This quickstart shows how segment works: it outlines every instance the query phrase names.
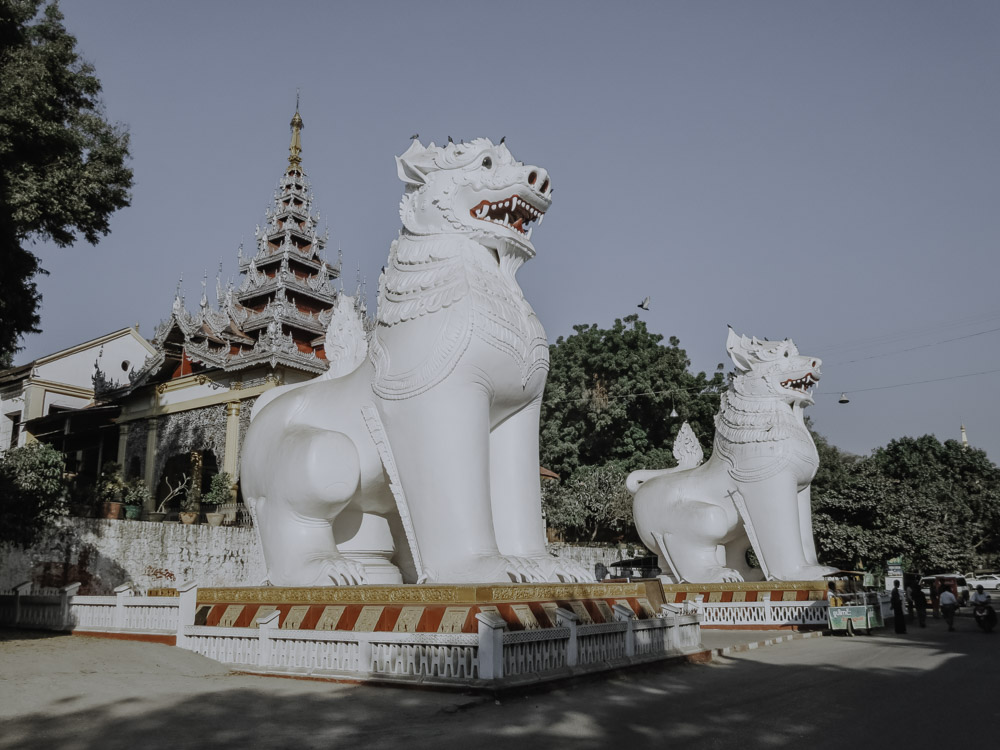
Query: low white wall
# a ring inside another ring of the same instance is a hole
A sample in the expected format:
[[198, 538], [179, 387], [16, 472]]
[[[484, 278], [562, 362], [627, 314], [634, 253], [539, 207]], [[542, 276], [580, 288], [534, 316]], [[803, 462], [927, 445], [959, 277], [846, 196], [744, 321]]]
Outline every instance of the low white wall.
[[[132, 582], [142, 589], [172, 586], [183, 581], [196, 581], [203, 587], [244, 586], [261, 585], [267, 577], [255, 528], [249, 527], [216, 527], [140, 521], [67, 518], [62, 519], [27, 550], [0, 543], [0, 591], [30, 580], [36, 587], [58, 587], [81, 582], [80, 595], [109, 595], [119, 585]], [[549, 551], [580, 563], [593, 572], [599, 563], [608, 568], [613, 562], [649, 554], [644, 548], [633, 546], [584, 546], [565, 544], [550, 544]]]
[[143, 589], [172, 586], [183, 581], [197, 581], [203, 586], [259, 585], [266, 577], [255, 529], [239, 527], [216, 527], [140, 521], [64, 518], [27, 550], [4, 544], [0, 546], [0, 590], [8, 589], [24, 581], [31, 581], [37, 587], [61, 586], [77, 582], [82, 584], [79, 593], [92, 595], [109, 594], [119, 585], [132, 581]]
[[590, 571], [595, 573], [597, 564], [603, 565], [610, 572], [610, 564], [620, 561], [652, 555], [646, 548], [639, 545], [585, 545], [562, 543], [550, 543], [547, 549], [561, 557], [570, 559], [580, 563]]

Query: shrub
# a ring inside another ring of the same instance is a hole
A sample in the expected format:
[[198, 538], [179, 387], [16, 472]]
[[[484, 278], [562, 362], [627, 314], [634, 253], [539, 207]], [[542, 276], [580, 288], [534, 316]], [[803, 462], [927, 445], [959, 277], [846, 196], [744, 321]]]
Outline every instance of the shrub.
[[231, 476], [226, 472], [222, 472], [212, 476], [208, 492], [203, 495], [201, 499], [201, 503], [207, 505], [220, 505], [230, 502], [233, 482]]
[[109, 502], [121, 502], [126, 490], [126, 483], [123, 477], [120, 465], [114, 462], [108, 462], [102, 468], [101, 475], [95, 489], [96, 501], [100, 503]]
[[11, 542], [20, 546], [30, 546], [41, 532], [58, 517], [67, 514], [68, 506], [64, 456], [57, 450], [43, 443], [34, 443], [10, 450], [0, 458], [0, 541]]
[[152, 494], [148, 487], [143, 479], [136, 479], [129, 483], [126, 488], [123, 501], [125, 505], [143, 507], [148, 503], [152, 501]]

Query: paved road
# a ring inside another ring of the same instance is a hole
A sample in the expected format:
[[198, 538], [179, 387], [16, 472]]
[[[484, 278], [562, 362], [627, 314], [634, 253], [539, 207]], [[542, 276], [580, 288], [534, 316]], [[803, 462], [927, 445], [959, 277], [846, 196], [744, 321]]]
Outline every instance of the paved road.
[[947, 633], [941, 620], [899, 636], [886, 631], [870, 637], [828, 637], [797, 640], [717, 659], [713, 664], [650, 668], [499, 699], [423, 690], [372, 687], [229, 674], [220, 665], [187, 652], [164, 646], [64, 636], [42, 637], [0, 632], [0, 748], [101, 748], [325, 748], [537, 748], [805, 748], [886, 747], [929, 748], [960, 747], [971, 740], [963, 716], [978, 714], [989, 727], [1000, 717], [995, 689], [1000, 667], [1000, 633], [982, 634], [970, 619], [961, 618], [956, 633]]

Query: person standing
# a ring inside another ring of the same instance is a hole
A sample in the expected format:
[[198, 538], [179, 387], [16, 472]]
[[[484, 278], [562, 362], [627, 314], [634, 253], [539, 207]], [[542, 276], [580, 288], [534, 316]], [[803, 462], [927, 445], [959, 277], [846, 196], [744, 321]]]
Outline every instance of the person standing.
[[893, 612], [895, 633], [899, 634], [906, 634], [906, 624], [904, 616], [904, 599], [899, 580], [895, 580], [893, 589], [891, 595], [891, 605]]
[[948, 631], [955, 631], [954, 624], [954, 618], [958, 605], [957, 599], [949, 586], [942, 586], [939, 596], [939, 603], [942, 614], [948, 625]]
[[919, 585], [914, 585], [912, 592], [912, 597], [917, 619], [920, 627], [926, 627], [927, 605], [927, 600], [922, 590]]

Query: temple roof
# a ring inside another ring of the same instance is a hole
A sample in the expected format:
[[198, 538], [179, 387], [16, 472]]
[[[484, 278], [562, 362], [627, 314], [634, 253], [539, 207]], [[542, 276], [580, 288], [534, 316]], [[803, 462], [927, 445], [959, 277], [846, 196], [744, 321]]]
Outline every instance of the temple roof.
[[340, 290], [335, 284], [340, 275], [341, 260], [332, 266], [323, 255], [329, 231], [319, 232], [320, 214], [313, 211], [313, 197], [302, 161], [301, 131], [305, 126], [297, 108], [290, 125], [292, 131], [287, 168], [281, 176], [263, 222], [255, 231], [256, 252], [246, 257], [241, 244], [237, 256], [240, 284], [216, 282], [216, 305], [209, 304], [205, 277], [199, 308], [189, 312], [179, 286], [168, 318], [159, 325], [152, 342], [157, 351], [132, 380], [133, 387], [146, 382], [158, 381], [182, 371], [184, 361], [206, 368], [236, 371], [265, 364], [271, 367], [283, 366], [318, 374], [328, 369], [324, 348], [324, 335]]

